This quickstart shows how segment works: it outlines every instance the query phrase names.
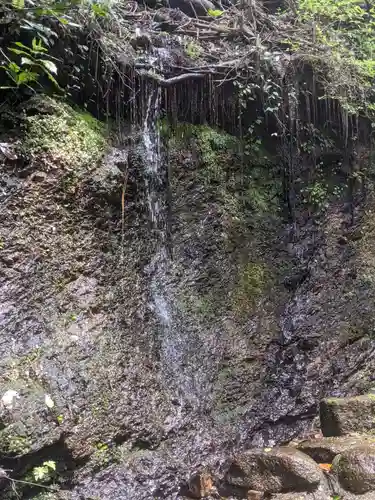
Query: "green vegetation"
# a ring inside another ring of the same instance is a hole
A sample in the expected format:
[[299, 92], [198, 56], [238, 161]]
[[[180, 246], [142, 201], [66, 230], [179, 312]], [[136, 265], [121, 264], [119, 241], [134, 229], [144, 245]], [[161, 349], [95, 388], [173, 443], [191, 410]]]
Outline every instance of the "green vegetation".
[[172, 126], [167, 120], [161, 120], [159, 124], [161, 134], [169, 143], [171, 148], [177, 149], [181, 146], [185, 146], [192, 141], [196, 143], [197, 148], [201, 155], [202, 178], [206, 183], [215, 182], [224, 182], [226, 178], [225, 169], [228, 168], [228, 162], [234, 155], [239, 153], [240, 148], [238, 139], [235, 137], [206, 125], [194, 125], [187, 123], [178, 123]]
[[95, 452], [91, 455], [91, 463], [93, 470], [97, 471], [103, 469], [107, 467], [112, 463], [118, 463], [121, 459], [121, 454], [118, 448], [114, 446], [110, 446], [105, 443], [97, 443]]
[[196, 295], [187, 292], [180, 299], [180, 305], [183, 311], [188, 312], [197, 316], [200, 317], [208, 318], [215, 314], [215, 307], [216, 303], [215, 298], [208, 295]]
[[56, 462], [51, 460], [47, 461], [46, 461], [40, 466], [38, 466], [32, 469], [31, 474], [35, 482], [49, 482], [55, 477], [56, 473]]
[[1, 450], [2, 455], [7, 456], [14, 456], [22, 454], [22, 455], [26, 454], [31, 450], [32, 442], [30, 436], [21, 434], [20, 426], [16, 424], [11, 424], [4, 429], [0, 432], [1, 444]]
[[206, 186], [217, 187], [228, 211], [233, 217], [238, 218], [245, 209], [250, 209], [255, 216], [274, 213], [279, 210], [279, 195], [281, 188], [280, 182], [273, 174], [273, 165], [258, 137], [246, 138], [242, 141], [227, 133], [205, 125], [193, 125], [185, 123], [178, 123], [174, 127], [164, 120], [159, 123], [162, 136], [169, 141], [169, 148], [177, 150], [181, 147], [185, 147], [193, 142], [200, 155], [201, 160], [197, 174], [199, 180]]
[[296, 30], [288, 40], [291, 50], [310, 62], [321, 77], [327, 96], [339, 100], [349, 113], [360, 112], [373, 115], [374, 109], [374, 96], [372, 84], [375, 76], [375, 6], [369, 3], [366, 9], [366, 3], [355, 0], [298, 0], [297, 19], [299, 24], [295, 26]]
[[258, 262], [249, 262], [241, 267], [238, 274], [237, 284], [232, 295], [232, 307], [237, 316], [241, 317], [250, 313], [257, 300], [263, 296], [264, 292], [270, 281], [270, 276], [266, 266], [262, 263]]
[[33, 157], [44, 158], [47, 164], [50, 160], [56, 165], [74, 170], [75, 179], [78, 178], [79, 169], [94, 167], [105, 151], [106, 143], [105, 130], [102, 124], [87, 113], [75, 110], [68, 105], [44, 96], [43, 100], [36, 99], [37, 106], [47, 106], [47, 113], [25, 116], [24, 120], [25, 132], [25, 138], [23, 146], [27, 153]]
[[75, 29], [80, 27], [71, 16], [78, 10], [88, 18], [93, 17], [105, 17], [109, 10], [109, 4], [100, 4], [86, 0], [61, 0], [57, 1], [49, 0], [38, 2], [37, 6], [31, 0], [10, 0], [1, 3], [0, 14], [2, 18], [2, 28], [13, 33], [18, 33], [20, 37], [31, 33], [33, 37], [29, 45], [17, 40], [9, 46], [4, 48], [1, 53], [5, 60], [0, 67], [1, 71], [5, 73], [6, 84], [0, 89], [17, 89], [24, 86], [30, 88], [36, 88], [47, 85], [40, 82], [45, 75], [52, 83], [55, 90], [61, 90], [56, 79], [59, 64], [61, 61], [50, 54], [50, 48], [59, 36], [56, 30], [58, 26]]
[[185, 52], [188, 57], [194, 60], [197, 59], [201, 56], [202, 52], [202, 48], [198, 43], [193, 40], [191, 40], [186, 44], [185, 48]]

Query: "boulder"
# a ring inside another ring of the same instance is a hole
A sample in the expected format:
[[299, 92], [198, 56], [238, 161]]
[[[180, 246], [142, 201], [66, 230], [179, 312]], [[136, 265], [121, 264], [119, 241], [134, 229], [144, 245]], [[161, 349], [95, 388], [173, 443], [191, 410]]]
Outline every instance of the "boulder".
[[373, 446], [363, 445], [343, 452], [335, 457], [332, 467], [332, 472], [337, 478], [341, 486], [346, 490], [353, 493], [360, 494], [371, 492], [375, 499], [375, 450]]
[[344, 436], [340, 437], [325, 437], [316, 439], [306, 440], [300, 443], [297, 448], [304, 453], [310, 456], [312, 459], [321, 464], [327, 463], [331, 464], [335, 456], [346, 451], [363, 444], [375, 445], [375, 437], [367, 436]]
[[324, 436], [328, 437], [349, 435], [355, 433], [365, 433], [375, 428], [375, 395], [371, 394], [367, 394], [361, 396], [345, 398], [327, 398], [322, 400], [320, 404], [320, 417], [321, 429]]
[[275, 493], [293, 491], [315, 491], [324, 479], [323, 474], [319, 467], [311, 458], [300, 451], [293, 448], [283, 447], [270, 449], [257, 449], [249, 450], [236, 456], [232, 461], [226, 475], [225, 481], [231, 485], [252, 490], [270, 493]]

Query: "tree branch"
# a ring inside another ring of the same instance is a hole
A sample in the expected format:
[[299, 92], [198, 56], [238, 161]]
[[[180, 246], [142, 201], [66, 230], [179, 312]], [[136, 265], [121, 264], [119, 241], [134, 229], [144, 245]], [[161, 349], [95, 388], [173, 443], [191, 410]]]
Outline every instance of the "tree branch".
[[186, 80], [193, 79], [200, 79], [205, 77], [208, 73], [186, 73], [167, 79], [162, 78], [161, 76], [154, 73], [148, 72], [140, 72], [140, 74], [156, 81], [160, 85], [164, 87], [168, 87]]

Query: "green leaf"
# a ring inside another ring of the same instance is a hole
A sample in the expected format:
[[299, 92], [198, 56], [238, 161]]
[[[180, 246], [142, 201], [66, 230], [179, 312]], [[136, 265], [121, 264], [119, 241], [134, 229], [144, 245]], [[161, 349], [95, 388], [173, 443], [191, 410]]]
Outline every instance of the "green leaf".
[[45, 478], [46, 474], [44, 467], [35, 467], [33, 470], [33, 475], [35, 480], [38, 481], [42, 480]]
[[9, 48], [8, 50], [18, 55], [25, 55], [29, 57], [32, 57], [31, 53], [26, 51], [14, 48]]
[[104, 17], [106, 17], [108, 14], [108, 8], [104, 6], [100, 5], [96, 3], [93, 3], [91, 7], [93, 12], [95, 16]]
[[45, 461], [43, 464], [43, 466], [55, 471], [56, 471], [56, 462], [51, 460], [49, 461]]
[[21, 69], [19, 65], [14, 62], [10, 62], [7, 68], [8, 69], [13, 72], [17, 73], [21, 71]]
[[224, 11], [216, 9], [217, 10], [212, 9], [208, 9], [208, 14], [212, 17], [217, 17], [221, 16], [224, 12]]
[[31, 48], [18, 41], [17, 42], [13, 43], [17, 46], [27, 51], [30, 51], [31, 53]]
[[21, 65], [31, 65], [29, 66], [35, 65], [35, 61], [26, 57], [22, 57], [21, 60]]
[[29, 71], [23, 71], [17, 75], [17, 79], [16, 83], [18, 86], [32, 82], [33, 82], [37, 81], [39, 76], [38, 73], [33, 72]]
[[60, 89], [60, 87], [57, 81], [49, 71], [46, 72], [47, 76], [52, 83], [59, 89]]
[[35, 53], [36, 52], [48, 52], [48, 49], [42, 46], [42, 40], [34, 38], [32, 41], [32, 47]]
[[25, 7], [25, 1], [23, 0], [12, 0], [12, 4], [13, 8], [18, 9], [24, 9]]
[[47, 60], [40, 60], [41, 64], [50, 72], [54, 74], [57, 74], [57, 68], [56, 64], [51, 61]]

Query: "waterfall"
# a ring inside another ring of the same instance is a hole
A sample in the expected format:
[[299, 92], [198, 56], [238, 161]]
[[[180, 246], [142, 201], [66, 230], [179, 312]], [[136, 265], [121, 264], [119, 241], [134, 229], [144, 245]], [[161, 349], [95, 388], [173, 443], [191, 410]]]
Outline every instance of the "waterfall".
[[171, 321], [171, 314], [164, 286], [169, 264], [169, 259], [167, 251], [166, 230], [166, 213], [165, 203], [163, 197], [163, 191], [165, 183], [165, 171], [162, 164], [160, 131], [157, 125], [157, 121], [160, 115], [161, 99], [161, 88], [151, 90], [148, 100], [146, 115], [143, 126], [143, 139], [145, 150], [146, 167], [145, 178], [146, 194], [150, 217], [153, 231], [156, 233], [157, 241], [156, 250], [151, 262], [150, 269], [152, 276], [151, 288], [152, 300], [152, 306], [162, 324], [169, 328]]
[[188, 394], [189, 390], [183, 367], [184, 348], [181, 344], [184, 338], [176, 327], [176, 316], [173, 311], [173, 299], [168, 285], [172, 262], [168, 250], [166, 204], [166, 184], [167, 170], [165, 159], [162, 153], [160, 131], [158, 125], [161, 112], [161, 88], [153, 88], [148, 96], [146, 116], [143, 125], [143, 141], [145, 152], [145, 181], [146, 195], [152, 232], [156, 241], [155, 249], [148, 268], [150, 276], [150, 307], [154, 312], [160, 326], [159, 331], [160, 360], [165, 384], [182, 399], [182, 393]]
[[150, 277], [150, 307], [154, 313], [158, 324], [156, 328], [161, 370], [164, 383], [180, 407], [188, 405], [198, 408], [202, 405], [209, 391], [207, 383], [208, 364], [210, 360], [210, 346], [203, 343], [194, 318], [185, 314], [180, 308], [174, 273], [174, 264], [171, 257], [167, 211], [167, 160], [164, 154], [158, 123], [161, 115], [162, 97], [162, 90], [154, 86], [148, 89], [147, 108], [143, 122], [144, 176], [146, 199], [153, 238], [155, 242], [154, 250], [147, 271]]

